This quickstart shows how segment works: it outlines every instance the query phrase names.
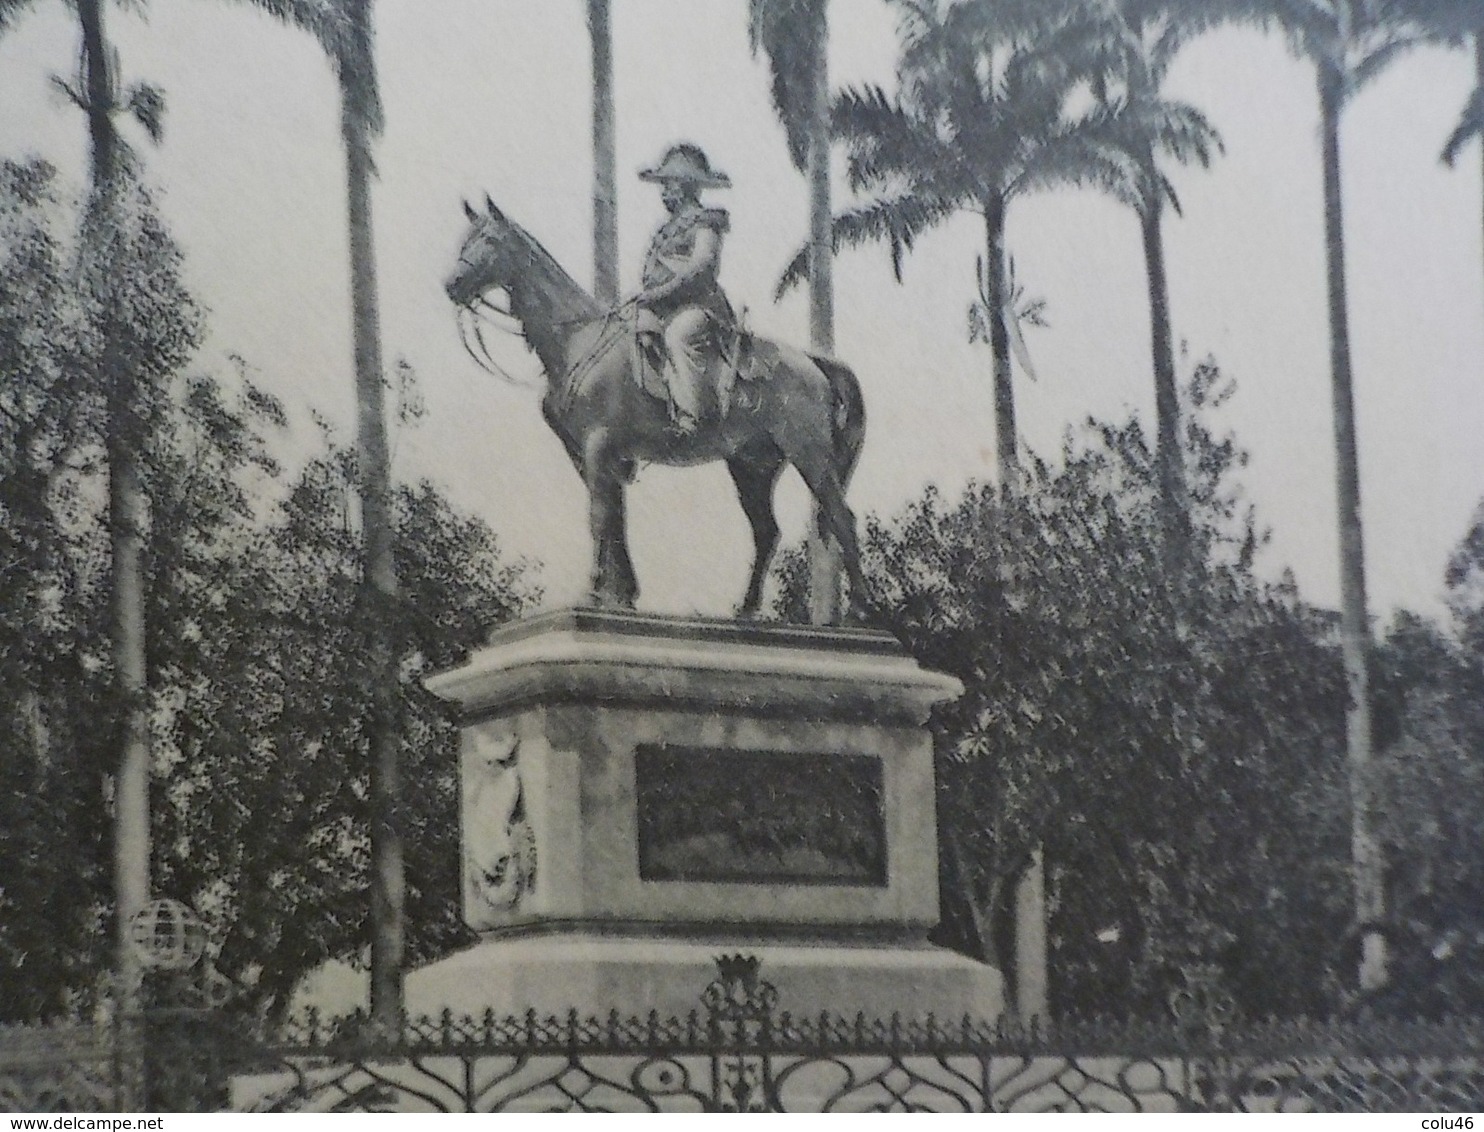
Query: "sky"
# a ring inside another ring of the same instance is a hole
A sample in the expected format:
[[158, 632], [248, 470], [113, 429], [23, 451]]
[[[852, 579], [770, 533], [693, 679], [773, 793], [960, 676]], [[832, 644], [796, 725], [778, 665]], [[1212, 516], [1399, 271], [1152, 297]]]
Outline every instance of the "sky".
[[[589, 562], [585, 490], [538, 413], [538, 393], [490, 378], [463, 353], [443, 286], [466, 226], [459, 201], [489, 194], [582, 280], [591, 278], [589, 55], [582, 0], [378, 0], [378, 56], [387, 116], [374, 203], [385, 358], [414, 366], [428, 410], [417, 428], [394, 435], [394, 475], [436, 481], [458, 505], [487, 519], [510, 552], [539, 560], [547, 604], [570, 604], [583, 595]], [[300, 422], [283, 448], [303, 453], [314, 444], [311, 410], [351, 432], [353, 407], [343, 165], [334, 79], [315, 42], [232, 0], [150, 0], [145, 15], [109, 14], [126, 81], [150, 80], [167, 92], [166, 139], [157, 149], [136, 137], [168, 224], [186, 252], [186, 280], [210, 313], [210, 333], [197, 368], [226, 374], [237, 355]], [[1439, 613], [1445, 564], [1484, 494], [1484, 201], [1477, 144], [1450, 170], [1437, 157], [1473, 83], [1469, 57], [1437, 48], [1407, 56], [1349, 106], [1342, 135], [1362, 490], [1372, 611], [1382, 623], [1396, 607]], [[1166, 223], [1172, 311], [1185, 372], [1210, 354], [1238, 387], [1212, 424], [1235, 431], [1252, 456], [1241, 478], [1272, 538], [1258, 565], [1271, 578], [1290, 566], [1309, 601], [1337, 604], [1338, 574], [1316, 101], [1312, 72], [1273, 38], [1238, 28], [1200, 39], [1177, 60], [1168, 91], [1201, 107], [1224, 135], [1225, 152], [1211, 168], [1174, 171], [1184, 215]], [[755, 329], [802, 345], [808, 338], [803, 295], [772, 303], [773, 284], [807, 228], [807, 196], [769, 102], [767, 65], [749, 54], [743, 0], [613, 0], [621, 278], [632, 289], [649, 235], [664, 213], [656, 190], [634, 175], [678, 139], [700, 143], [735, 186], [707, 197], [732, 213], [721, 280]], [[882, 249], [843, 252], [836, 265], [837, 352], [861, 377], [870, 427], [850, 498], [858, 514], [894, 514], [932, 482], [949, 492], [994, 472], [989, 353], [966, 338], [982, 222], [964, 215], [920, 241], [898, 286]], [[1152, 432], [1153, 399], [1142, 252], [1134, 213], [1088, 190], [1018, 200], [1007, 221], [1018, 281], [1046, 303], [1050, 329], [1026, 331], [1037, 374], [1015, 380], [1023, 444], [1051, 458], [1086, 417], [1142, 419]], [[645, 610], [729, 614], [744, 589], [751, 541], [722, 464], [699, 469], [646, 468], [629, 494], [631, 539]], [[0, 42], [0, 156], [45, 155], [77, 186], [85, 176], [84, 121], [48, 79], [76, 70], [76, 27], [61, 0], [42, 0]], [[831, 80], [838, 86], [893, 82], [894, 20], [881, 0], [838, 0], [831, 6]], [[791, 473], [778, 492], [786, 540], [801, 536], [808, 496]], [[509, 369], [535, 377], [535, 360], [515, 341], [498, 349]]]

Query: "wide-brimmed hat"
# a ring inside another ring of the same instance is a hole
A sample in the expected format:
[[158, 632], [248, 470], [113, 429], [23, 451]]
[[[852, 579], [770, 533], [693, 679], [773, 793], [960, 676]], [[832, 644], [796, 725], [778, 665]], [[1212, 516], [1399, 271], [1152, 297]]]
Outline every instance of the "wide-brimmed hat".
[[699, 146], [689, 143], [682, 143], [670, 147], [658, 164], [641, 170], [639, 176], [641, 180], [658, 183], [681, 182], [692, 184], [700, 188], [727, 188], [731, 186], [730, 177], [712, 169], [704, 152]]

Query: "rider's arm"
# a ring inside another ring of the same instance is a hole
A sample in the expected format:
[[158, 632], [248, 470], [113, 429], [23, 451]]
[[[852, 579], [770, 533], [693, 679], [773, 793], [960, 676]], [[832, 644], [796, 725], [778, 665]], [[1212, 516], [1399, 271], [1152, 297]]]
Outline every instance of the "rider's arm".
[[646, 287], [637, 298], [641, 305], [651, 305], [669, 298], [708, 275], [714, 280], [719, 267], [721, 240], [719, 232], [711, 227], [697, 227], [690, 251], [684, 258], [677, 256], [667, 259], [666, 264], [673, 272], [670, 278], [661, 283]]

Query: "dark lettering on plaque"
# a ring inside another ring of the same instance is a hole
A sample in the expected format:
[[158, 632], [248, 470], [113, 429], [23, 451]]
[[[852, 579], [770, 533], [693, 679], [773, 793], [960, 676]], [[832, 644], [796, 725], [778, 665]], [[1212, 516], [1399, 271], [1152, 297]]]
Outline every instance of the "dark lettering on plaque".
[[636, 752], [639, 870], [644, 881], [823, 884], [886, 886], [886, 848], [881, 760], [872, 756], [642, 745]]

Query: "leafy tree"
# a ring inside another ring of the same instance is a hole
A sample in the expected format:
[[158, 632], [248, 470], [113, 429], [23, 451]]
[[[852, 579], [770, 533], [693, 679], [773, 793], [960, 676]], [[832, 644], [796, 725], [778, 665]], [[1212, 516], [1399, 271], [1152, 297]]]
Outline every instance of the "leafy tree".
[[[33, 1016], [64, 1008], [71, 997], [93, 991], [102, 961], [96, 946], [69, 936], [78, 924], [97, 930], [110, 912], [119, 921], [138, 892], [126, 887], [149, 877], [148, 838], [147, 799], [139, 800], [141, 813], [119, 813], [132, 803], [114, 771], [119, 734], [148, 757], [153, 655], [170, 635], [169, 613], [153, 599], [173, 524], [152, 498], [177, 473], [159, 463], [189, 407], [177, 376], [194, 348], [199, 327], [197, 310], [179, 281], [180, 254], [161, 224], [146, 190], [121, 172], [103, 204], [91, 197], [77, 241], [65, 242], [55, 234], [63, 217], [48, 169], [7, 165], [6, 199], [19, 203], [0, 268], [12, 283], [0, 321], [0, 355], [5, 362], [6, 449], [0, 499], [8, 519], [4, 575], [15, 583], [4, 627], [5, 654], [17, 671], [4, 699], [18, 819], [6, 847], [19, 914], [10, 948], [50, 971], [16, 999], [16, 1010]], [[139, 606], [127, 611], [130, 630], [140, 630], [139, 685], [119, 680], [117, 667], [121, 590], [118, 575], [119, 453], [126, 451], [137, 524], [129, 531]], [[112, 862], [118, 873], [111, 902], [98, 887], [110, 861], [105, 834], [110, 807], [116, 823]], [[63, 945], [46, 952], [35, 944], [50, 931], [36, 917], [56, 922]], [[220, 498], [204, 468], [190, 467], [205, 500]], [[146, 789], [153, 769], [149, 757], [137, 770]], [[128, 1005], [138, 984], [125, 983], [119, 992]], [[77, 870], [72, 884], [53, 872], [58, 867]]]
[[361, 582], [363, 543], [350, 518], [357, 474], [353, 453], [334, 448], [304, 469], [275, 515], [237, 531], [227, 572], [212, 590], [185, 595], [193, 630], [177, 649], [178, 679], [190, 681], [192, 697], [175, 712], [162, 711], [162, 741], [176, 768], [161, 803], [171, 848], [165, 872], [174, 888], [208, 915], [222, 943], [218, 966], [268, 1010], [282, 1010], [302, 977], [327, 958], [358, 960], [375, 935], [364, 896], [372, 867], [369, 816], [374, 735], [369, 635], [384, 631], [404, 661], [394, 714], [399, 761], [412, 784], [398, 815], [407, 845], [409, 947], [413, 960], [426, 960], [466, 940], [458, 911], [457, 730], [420, 684], [419, 674], [458, 663], [492, 625], [509, 617], [527, 599], [519, 568], [501, 566], [495, 537], [482, 523], [457, 514], [428, 483], [398, 489], [396, 551], [410, 581], [389, 625], [374, 626]]
[[[363, 896], [368, 877], [369, 681], [366, 638], [380, 613], [365, 601], [351, 453], [332, 447], [290, 484], [268, 452], [283, 411], [244, 376], [224, 381], [177, 372], [196, 327], [194, 307], [178, 282], [179, 256], [137, 183], [118, 195], [107, 262], [127, 269], [102, 278], [95, 247], [62, 235], [69, 217], [49, 168], [34, 162], [0, 167], [0, 539], [0, 1019], [35, 1019], [86, 1009], [104, 984], [111, 957], [98, 943], [109, 913], [108, 790], [118, 704], [110, 682], [110, 569], [106, 482], [111, 390], [90, 361], [98, 342], [97, 309], [131, 313], [138, 324], [113, 323], [111, 342], [138, 381], [130, 416], [139, 489], [150, 502], [141, 548], [147, 680], [141, 713], [150, 726], [154, 890], [198, 905], [222, 936], [221, 966], [267, 1007], [282, 1006], [297, 979], [326, 955], [357, 957], [370, 938]], [[502, 565], [494, 536], [423, 483], [397, 493], [400, 552], [413, 568], [406, 599], [384, 622], [404, 662], [396, 698], [398, 749], [419, 784], [402, 819], [408, 831], [413, 954], [423, 958], [458, 938], [452, 728], [420, 689], [419, 672], [451, 664], [527, 597], [520, 567]]]
[[99, 621], [96, 569], [107, 550], [97, 526], [84, 521], [86, 469], [98, 466], [103, 428], [103, 393], [81, 355], [83, 306], [77, 287], [76, 246], [60, 232], [62, 212], [53, 170], [42, 162], [0, 162], [0, 580], [0, 824], [0, 999], [6, 1020], [27, 1020], [62, 1013], [105, 961], [96, 942], [108, 902], [101, 734], [108, 730], [86, 723], [106, 718], [111, 708], [99, 639], [91, 635], [83, 652], [80, 638]]
[[1387, 744], [1378, 769], [1378, 792], [1385, 800], [1382, 829], [1389, 862], [1389, 891], [1393, 904], [1387, 925], [1393, 956], [1393, 976], [1388, 986], [1362, 1000], [1366, 1006], [1400, 1015], [1441, 1017], [1484, 1012], [1484, 830], [1477, 819], [1484, 804], [1484, 644], [1484, 511], [1483, 507], [1450, 561], [1446, 579], [1453, 621], [1448, 633], [1416, 617], [1400, 617], [1380, 651], [1378, 715]]
[[1007, 969], [1013, 960], [1005, 909], [1015, 878], [1038, 843], [1047, 859], [1053, 1008], [1058, 1013], [1163, 1014], [1169, 994], [1200, 966], [1215, 966], [1229, 992], [1251, 1013], [1315, 1013], [1330, 1008], [1345, 935], [1345, 801], [1340, 732], [1344, 690], [1329, 617], [1301, 605], [1290, 585], [1265, 586], [1249, 570], [1261, 537], [1233, 479], [1245, 459], [1233, 438], [1214, 435], [1204, 421], [1230, 387], [1208, 363], [1192, 379], [1184, 449], [1198, 577], [1190, 587], [1168, 585], [1156, 455], [1138, 425], [1090, 425], [1081, 442], [1069, 442], [1059, 468], [1032, 460], [1022, 490], [1007, 497], [982, 484], [949, 501], [932, 490], [892, 523], [871, 520], [866, 535], [872, 617], [893, 630], [923, 663], [962, 678], [967, 694], [939, 713], [939, 806], [948, 940]]

